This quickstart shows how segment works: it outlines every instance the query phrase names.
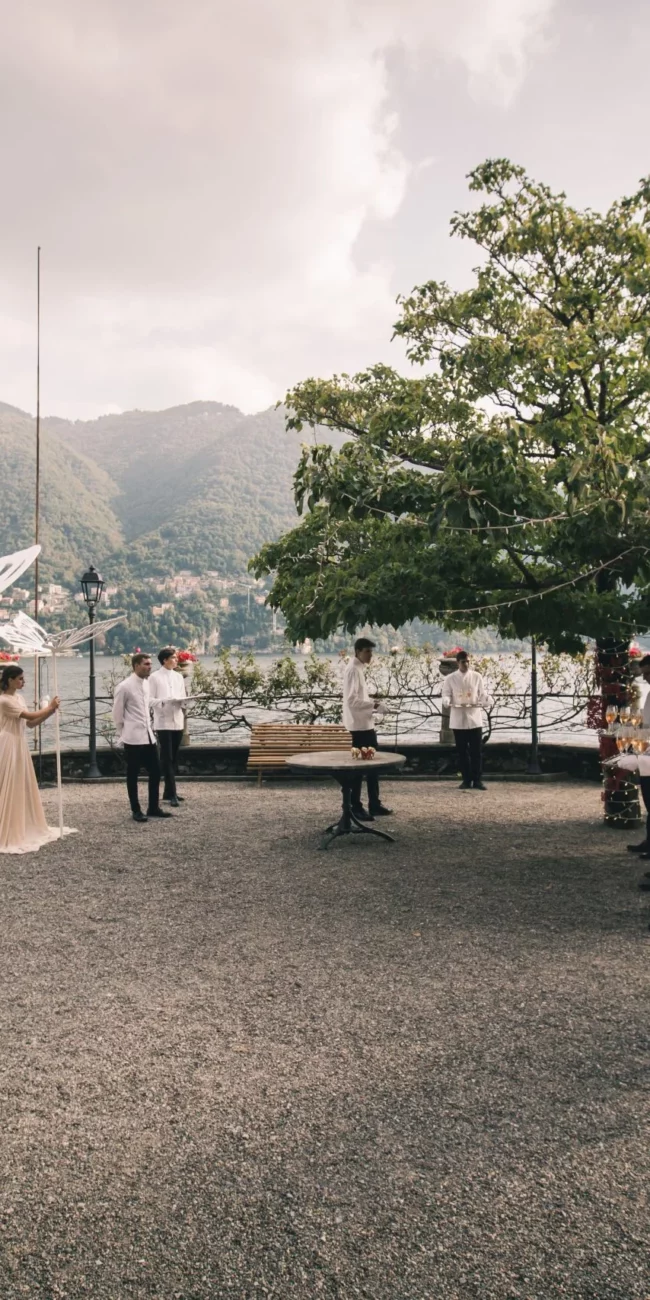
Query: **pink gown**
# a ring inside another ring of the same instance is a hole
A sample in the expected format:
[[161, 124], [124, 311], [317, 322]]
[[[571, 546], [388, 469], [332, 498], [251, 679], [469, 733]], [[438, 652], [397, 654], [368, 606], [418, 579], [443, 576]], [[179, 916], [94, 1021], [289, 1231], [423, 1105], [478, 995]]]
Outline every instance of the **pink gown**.
[[0, 693], [0, 852], [17, 854], [37, 851], [42, 845], [59, 838], [59, 829], [47, 826], [26, 735], [26, 722], [19, 715], [29, 709], [21, 694]]

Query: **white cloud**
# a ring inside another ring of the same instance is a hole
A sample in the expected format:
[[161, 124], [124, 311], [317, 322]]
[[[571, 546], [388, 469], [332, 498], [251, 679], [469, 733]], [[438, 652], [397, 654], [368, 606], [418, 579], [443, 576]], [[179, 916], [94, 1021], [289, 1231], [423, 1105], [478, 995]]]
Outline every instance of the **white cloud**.
[[[405, 0], [399, 8], [390, 0], [379, 0], [387, 16], [390, 39], [405, 46], [414, 58], [426, 58], [432, 48], [445, 58], [456, 63], [468, 79], [470, 92], [476, 100], [497, 101], [505, 107], [511, 105], [523, 83], [530, 60], [545, 46], [545, 28], [557, 0], [458, 0], [454, 3], [435, 5], [429, 0]], [[377, 0], [368, 0], [368, 11], [373, 10]]]
[[516, 92], [552, 0], [466, 0], [464, 10], [440, 0], [285, 0], [238, 0], [237, 6], [205, 0], [58, 0], [33, 0], [29, 7], [4, 4], [0, 78], [9, 107], [0, 130], [0, 167], [12, 207], [3, 213], [0, 280], [6, 286], [0, 334], [0, 399], [33, 406], [33, 269], [36, 243], [43, 244], [43, 407], [58, 414], [161, 405], [206, 395], [253, 409], [272, 401], [304, 374], [356, 367], [385, 354], [395, 310], [391, 266], [382, 261], [361, 269], [355, 260], [355, 245], [368, 220], [390, 222], [400, 210], [413, 164], [397, 148], [398, 113], [388, 72], [390, 51], [402, 44], [413, 57], [450, 60], [462, 67], [473, 93], [509, 101]]

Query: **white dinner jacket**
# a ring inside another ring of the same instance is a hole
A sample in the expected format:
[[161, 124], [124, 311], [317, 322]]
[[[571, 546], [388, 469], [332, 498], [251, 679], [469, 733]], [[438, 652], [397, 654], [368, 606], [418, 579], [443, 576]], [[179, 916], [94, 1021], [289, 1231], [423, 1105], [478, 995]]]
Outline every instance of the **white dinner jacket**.
[[156, 740], [152, 724], [148, 681], [132, 673], [129, 677], [120, 683], [115, 691], [112, 714], [119, 744], [140, 745], [155, 744]]
[[162, 667], [150, 675], [148, 683], [150, 698], [153, 711], [154, 727], [156, 731], [183, 731], [185, 723], [184, 711], [181, 702], [186, 699], [185, 681], [181, 673]]
[[450, 726], [452, 730], [460, 730], [481, 728], [483, 724], [483, 711], [492, 708], [493, 702], [485, 687], [484, 679], [481, 674], [469, 668], [465, 674], [457, 670], [444, 679], [442, 689], [442, 705], [450, 708]]

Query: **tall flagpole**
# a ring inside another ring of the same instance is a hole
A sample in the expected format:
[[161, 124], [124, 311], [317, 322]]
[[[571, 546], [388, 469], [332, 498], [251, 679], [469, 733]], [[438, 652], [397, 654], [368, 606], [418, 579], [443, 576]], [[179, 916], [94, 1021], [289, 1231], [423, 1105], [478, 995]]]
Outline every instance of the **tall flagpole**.
[[[36, 370], [36, 474], [35, 497], [35, 545], [39, 545], [40, 505], [40, 258], [41, 250], [40, 245], [37, 250], [37, 347]], [[38, 612], [39, 557], [37, 555], [34, 567], [34, 579], [35, 583], [34, 596], [34, 619], [38, 622]]]
[[[37, 254], [37, 345], [36, 368], [36, 472], [35, 495], [35, 545], [39, 545], [40, 517], [40, 259], [41, 249], [38, 245]], [[38, 710], [40, 703], [40, 660], [37, 654], [34, 660], [34, 709]], [[34, 569], [34, 620], [38, 623], [39, 607], [39, 558], [37, 554]], [[38, 747], [38, 738], [35, 733], [34, 740], [34, 749]], [[40, 726], [38, 730], [40, 736]]]

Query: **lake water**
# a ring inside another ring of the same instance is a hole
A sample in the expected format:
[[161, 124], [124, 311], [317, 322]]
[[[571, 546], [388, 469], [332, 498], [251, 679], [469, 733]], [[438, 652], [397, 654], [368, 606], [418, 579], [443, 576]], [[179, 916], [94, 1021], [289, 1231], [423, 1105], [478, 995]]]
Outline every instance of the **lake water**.
[[[61, 732], [64, 749], [86, 745], [88, 733], [88, 685], [89, 661], [87, 656], [60, 659], [58, 663], [59, 692], [62, 699]], [[568, 742], [594, 747], [597, 742], [596, 732], [586, 728], [584, 713], [567, 723], [565, 717], [569, 701], [540, 701], [540, 739], [557, 743]], [[407, 740], [429, 742], [438, 741], [439, 721], [434, 717], [417, 717], [417, 703], [414, 712], [409, 707], [383, 725], [379, 733], [386, 741]], [[110, 708], [109, 690], [111, 672], [122, 676], [123, 666], [120, 658], [97, 656], [96, 679], [99, 746], [105, 743], [101, 736], [102, 719], [108, 719]], [[503, 703], [493, 734], [493, 740], [527, 740], [530, 735], [530, 721], [516, 719], [519, 707]], [[249, 732], [244, 728], [220, 734], [210, 721], [190, 716], [190, 736], [197, 743], [246, 743]], [[504, 654], [500, 659], [513, 673], [519, 691], [525, 690], [529, 680], [529, 664]], [[42, 694], [53, 694], [51, 666], [41, 661]], [[50, 748], [53, 742], [54, 726], [50, 720], [43, 728], [43, 748]], [[26, 696], [32, 699], [34, 678], [32, 662], [26, 664]], [[259, 654], [254, 657], [261, 667], [268, 667], [276, 656]], [[200, 663], [209, 670], [214, 664], [214, 657], [202, 657]], [[339, 656], [329, 656], [332, 662], [338, 661]]]

